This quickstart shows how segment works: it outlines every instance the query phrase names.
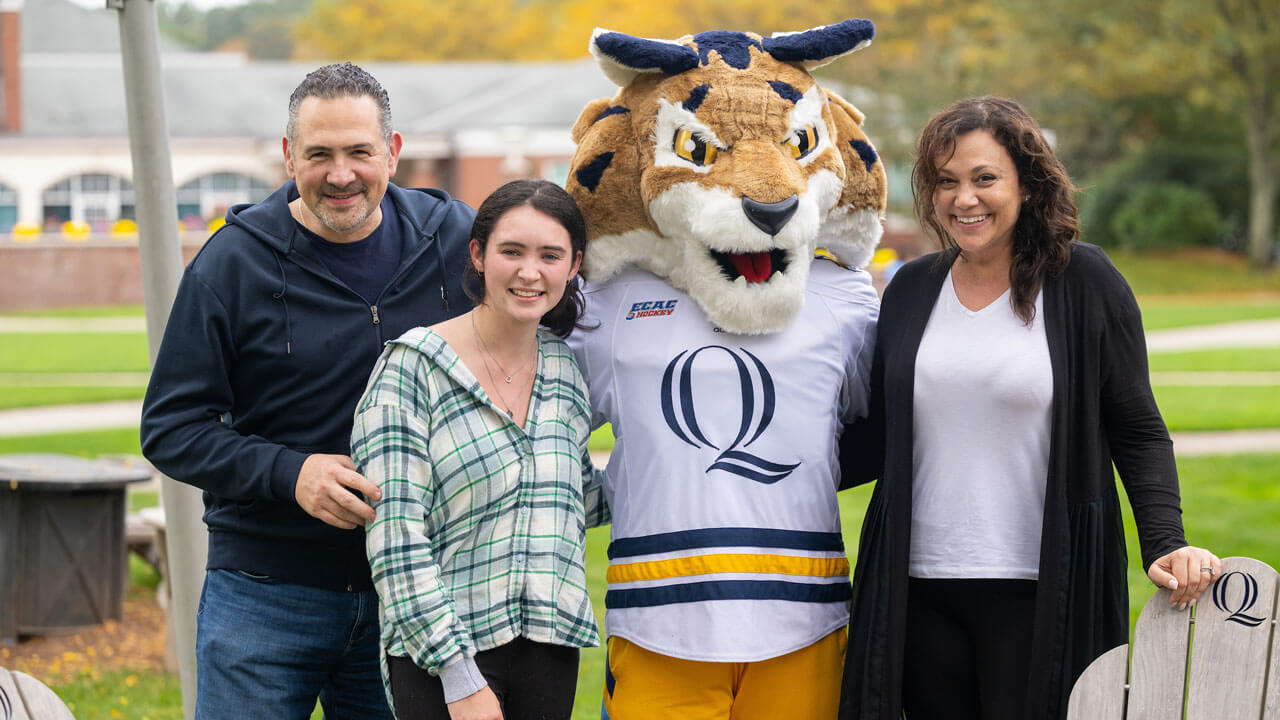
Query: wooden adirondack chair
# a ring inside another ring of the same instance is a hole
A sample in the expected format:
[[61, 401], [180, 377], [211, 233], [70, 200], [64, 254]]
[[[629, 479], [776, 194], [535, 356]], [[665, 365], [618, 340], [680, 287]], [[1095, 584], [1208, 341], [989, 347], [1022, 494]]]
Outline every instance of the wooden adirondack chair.
[[76, 720], [71, 712], [52, 690], [36, 679], [21, 672], [7, 670], [0, 666], [0, 719], [9, 720]]
[[1224, 558], [1221, 576], [1188, 612], [1169, 608], [1169, 589], [1158, 590], [1145, 606], [1136, 624], [1131, 659], [1128, 645], [1118, 646], [1095, 660], [1077, 680], [1069, 700], [1068, 720], [1226, 720], [1245, 719], [1280, 720], [1280, 633], [1276, 633], [1278, 573], [1267, 564], [1245, 557]]

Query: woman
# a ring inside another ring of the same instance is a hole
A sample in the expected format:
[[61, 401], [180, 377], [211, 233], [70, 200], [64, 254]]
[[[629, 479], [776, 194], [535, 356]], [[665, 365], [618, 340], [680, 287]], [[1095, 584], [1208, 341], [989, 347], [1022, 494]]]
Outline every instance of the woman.
[[1135, 512], [1144, 565], [1153, 583], [1173, 590], [1171, 601], [1183, 609], [1201, 594], [1220, 570], [1219, 558], [1184, 541], [1172, 444], [1151, 393], [1140, 313], [1128, 285], [1098, 248], [1078, 242], [1074, 188], [1034, 120], [1014, 101], [988, 97], [961, 101], [930, 120], [920, 139], [913, 179], [917, 213], [945, 249], [901, 267], [884, 293], [873, 367], [871, 416], [866, 426], [846, 434], [841, 463], [855, 481], [880, 476], [865, 521], [855, 579], [855, 600], [842, 701], [841, 718], [977, 718], [1061, 718], [1074, 680], [1096, 656], [1126, 641], [1128, 626], [1125, 556], [1120, 507], [1112, 472], [1114, 462]]
[[357, 409], [352, 445], [357, 467], [384, 492], [367, 533], [368, 554], [381, 605], [385, 681], [398, 718], [569, 718], [576, 686], [579, 648], [599, 643], [584, 574], [585, 511], [595, 525], [607, 520], [587, 450], [590, 416], [584, 382], [563, 339], [575, 328], [583, 303], [574, 281], [586, 243], [585, 221], [570, 196], [554, 183], [521, 179], [498, 188], [479, 208], [472, 231], [466, 287], [476, 306], [471, 312], [428, 328], [418, 328], [389, 344]]

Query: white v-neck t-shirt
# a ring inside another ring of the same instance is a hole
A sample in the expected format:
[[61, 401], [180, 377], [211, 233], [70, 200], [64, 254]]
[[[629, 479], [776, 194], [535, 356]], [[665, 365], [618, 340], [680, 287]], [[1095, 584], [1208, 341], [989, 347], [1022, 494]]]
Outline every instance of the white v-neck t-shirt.
[[1013, 312], [1009, 290], [981, 310], [969, 310], [958, 300], [949, 271], [930, 316], [917, 353], [914, 384], [914, 470], [909, 574], [913, 577], [940, 579], [970, 578], [1037, 579], [1049, 450], [1053, 378], [1043, 318], [1043, 292], [1036, 294], [1034, 321], [1028, 326]]

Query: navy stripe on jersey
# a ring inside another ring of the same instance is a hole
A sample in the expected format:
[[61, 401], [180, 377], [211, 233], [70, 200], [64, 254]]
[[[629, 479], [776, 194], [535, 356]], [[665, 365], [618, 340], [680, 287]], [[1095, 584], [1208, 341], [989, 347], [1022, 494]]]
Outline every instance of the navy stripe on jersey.
[[607, 590], [604, 603], [608, 609], [643, 607], [716, 600], [780, 600], [796, 602], [826, 603], [848, 601], [852, 596], [851, 583], [845, 582], [816, 584], [778, 581], [728, 580], [691, 583], [643, 588]]
[[636, 537], [617, 539], [610, 543], [607, 555], [611, 559], [700, 548], [738, 546], [817, 551], [844, 552], [843, 537], [838, 533], [833, 533], [740, 527], [724, 527], [687, 530]]

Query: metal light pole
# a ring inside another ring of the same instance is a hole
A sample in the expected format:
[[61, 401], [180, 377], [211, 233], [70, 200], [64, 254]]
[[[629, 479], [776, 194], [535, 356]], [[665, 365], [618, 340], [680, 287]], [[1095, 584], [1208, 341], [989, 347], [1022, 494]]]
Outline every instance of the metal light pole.
[[[155, 0], [106, 0], [107, 7], [118, 11], [135, 194], [150, 359], [154, 362], [183, 269], [176, 201], [163, 99]], [[168, 569], [166, 575], [172, 598], [169, 629], [175, 633], [185, 717], [189, 720], [194, 717], [196, 690], [195, 637], [197, 599], [203, 580], [208, 538], [202, 526], [202, 501], [198, 489], [164, 478], [161, 493], [166, 519]]]

